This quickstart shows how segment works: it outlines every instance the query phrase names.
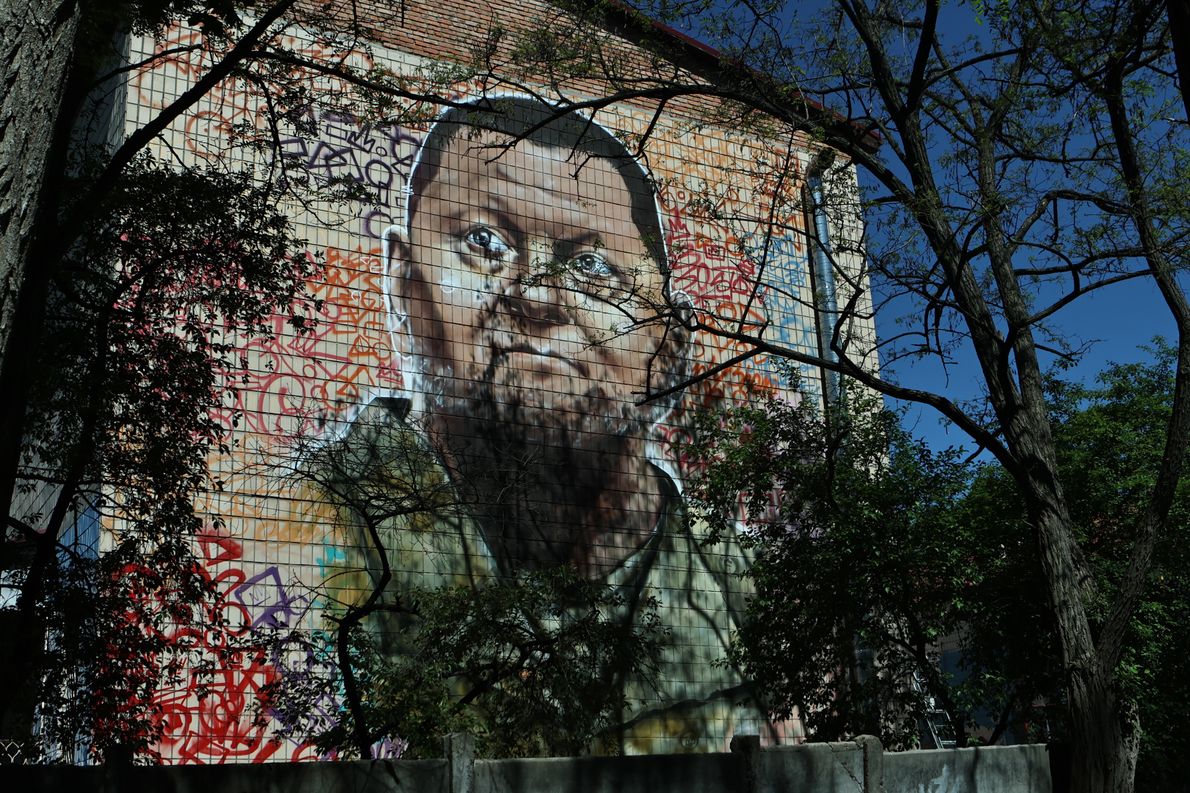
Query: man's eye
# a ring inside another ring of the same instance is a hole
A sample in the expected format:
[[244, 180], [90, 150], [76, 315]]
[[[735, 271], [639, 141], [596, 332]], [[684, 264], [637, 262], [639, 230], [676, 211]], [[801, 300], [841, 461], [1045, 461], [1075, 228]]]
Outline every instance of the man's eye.
[[606, 278], [614, 275], [614, 271], [610, 264], [601, 255], [594, 253], [582, 253], [570, 259], [570, 266], [575, 270], [587, 276]]
[[489, 259], [503, 258], [510, 251], [510, 247], [500, 235], [491, 229], [484, 227], [476, 227], [465, 234], [463, 239], [472, 249]]

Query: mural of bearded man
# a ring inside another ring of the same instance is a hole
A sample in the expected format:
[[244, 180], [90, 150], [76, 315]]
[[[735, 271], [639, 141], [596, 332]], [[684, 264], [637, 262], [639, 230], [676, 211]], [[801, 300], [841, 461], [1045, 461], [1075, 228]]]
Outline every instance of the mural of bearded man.
[[[377, 398], [360, 413], [344, 437], [334, 443], [334, 472], [324, 478], [322, 500], [334, 507], [352, 565], [392, 603], [411, 588], [483, 584], [524, 571], [568, 566], [584, 578], [606, 582], [624, 595], [623, 624], [632, 626], [640, 604], [653, 597], [669, 638], [654, 686], [632, 679], [615, 681], [632, 707], [608, 748], [617, 751], [724, 751], [733, 733], [760, 733], [767, 724], [739, 671], [720, 663], [743, 608], [745, 554], [733, 537], [709, 549], [697, 542], [687, 519], [677, 478], [654, 450], [651, 434], [673, 403], [647, 398], [682, 382], [688, 370], [684, 297], [671, 293], [662, 222], [650, 177], [617, 138], [592, 121], [531, 99], [501, 97], [452, 108], [439, 118], [424, 139], [408, 180], [405, 222], [384, 232], [385, 263], [394, 332], [407, 335], [415, 363], [407, 378], [408, 394]], [[382, 645], [396, 654], [401, 642], [380, 631]]]

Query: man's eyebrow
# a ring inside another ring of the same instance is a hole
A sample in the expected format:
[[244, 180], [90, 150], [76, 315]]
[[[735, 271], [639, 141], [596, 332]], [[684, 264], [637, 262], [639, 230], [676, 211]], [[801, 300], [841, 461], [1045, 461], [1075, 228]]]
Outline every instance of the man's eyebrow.
[[519, 244], [522, 233], [521, 227], [507, 210], [505, 201], [499, 196], [492, 196], [493, 201], [465, 205], [457, 211], [447, 214], [446, 219], [452, 223], [467, 226], [474, 224], [481, 218], [486, 224], [489, 215], [495, 226], [510, 232], [514, 237], [513, 244]]
[[556, 252], [563, 256], [569, 256], [580, 250], [587, 248], [602, 252], [608, 251], [608, 247], [599, 234], [593, 231], [589, 231], [585, 233], [561, 238], [555, 241]]
[[573, 235], [567, 235], [565, 238], [557, 240], [561, 243], [571, 247], [576, 248], [583, 246], [589, 246], [599, 250], [608, 250], [609, 246], [604, 240], [604, 235], [598, 231], [593, 229], [584, 229], [581, 233]]

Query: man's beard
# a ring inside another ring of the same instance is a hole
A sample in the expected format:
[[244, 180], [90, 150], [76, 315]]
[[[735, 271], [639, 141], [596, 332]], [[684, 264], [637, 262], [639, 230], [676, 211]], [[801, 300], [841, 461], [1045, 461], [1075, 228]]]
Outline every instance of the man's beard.
[[[632, 416], [643, 409], [610, 396], [604, 383], [591, 383], [582, 394], [547, 392], [525, 383], [533, 378], [498, 360], [484, 372], [468, 372], [475, 377], [457, 379], [442, 371], [427, 377], [432, 425], [439, 447], [449, 451], [451, 473], [460, 494], [479, 520], [488, 544], [503, 570], [585, 564], [591, 538], [607, 530], [600, 520], [599, 506], [607, 502], [609, 486], [624, 488], [625, 476], [645, 458], [646, 421]], [[621, 499], [633, 498], [634, 492], [620, 494]]]
[[[496, 361], [484, 369], [474, 365], [459, 378], [448, 370], [430, 366], [424, 381], [431, 413], [472, 432], [465, 432], [467, 443], [486, 445], [496, 451], [523, 445], [535, 447], [543, 454], [605, 452], [620, 448], [631, 439], [642, 440], [647, 435], [649, 422], [639, 417], [640, 412], [653, 413], [649, 408], [636, 406], [609, 393], [608, 384], [589, 382], [580, 394], [551, 391], [532, 385], [533, 374], [510, 367], [504, 355]], [[453, 449], [458, 439], [447, 439]]]

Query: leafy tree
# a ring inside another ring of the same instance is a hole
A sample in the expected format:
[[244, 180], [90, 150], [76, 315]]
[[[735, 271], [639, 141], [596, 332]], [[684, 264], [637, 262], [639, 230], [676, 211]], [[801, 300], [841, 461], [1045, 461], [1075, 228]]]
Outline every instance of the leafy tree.
[[[412, 591], [402, 600], [403, 626], [395, 640], [400, 650], [383, 649], [364, 623], [335, 619], [336, 627], [322, 637], [287, 636], [287, 647], [302, 646], [299, 656], [321, 658], [330, 674], [313, 678], [283, 675], [270, 693], [267, 705], [282, 719], [283, 733], [313, 738], [319, 749], [340, 756], [370, 756], [374, 743], [395, 735], [405, 744], [404, 756], [438, 756], [438, 739], [448, 732], [465, 731], [477, 736], [480, 751], [493, 758], [582, 754], [601, 738], [612, 738], [626, 704], [616, 681], [625, 676], [648, 676], [657, 663], [665, 639], [651, 599], [633, 621], [620, 618], [628, 611], [623, 594], [603, 583], [584, 580], [567, 568], [525, 572], [478, 589], [468, 586]], [[357, 709], [343, 695], [341, 669], [349, 669], [362, 695]], [[313, 704], [322, 701], [343, 702], [337, 713], [321, 715]], [[348, 630], [349, 655], [346, 666], [336, 645]], [[367, 735], [361, 748], [357, 730]]]
[[[757, 559], [750, 573], [757, 589], [733, 656], [757, 682], [775, 716], [787, 716], [797, 705], [816, 739], [831, 740], [866, 732], [879, 735], [890, 746], [914, 746], [922, 721], [934, 707], [946, 711], [960, 746], [971, 740], [998, 742], [1010, 728], [1018, 738], [1069, 740], [1070, 724], [1054, 706], [1066, 702], [1066, 684], [1024, 500], [1016, 483], [1000, 465], [963, 463], [953, 451], [933, 452], [899, 427], [896, 416], [852, 395], [822, 418], [807, 406], [774, 400], [704, 419], [696, 457], [706, 465], [693, 491], [714, 528], [739, 519], [741, 502]], [[1051, 379], [1047, 385], [1058, 459], [1068, 491], [1085, 564], [1103, 581], [1118, 581], [1129, 557], [1132, 526], [1161, 455], [1174, 386], [1175, 351], [1159, 341], [1150, 362], [1107, 366], [1093, 387]], [[1129, 626], [1118, 672], [1121, 690], [1137, 706], [1141, 725], [1137, 782], [1142, 789], [1182, 789], [1186, 770], [1175, 742], [1182, 731], [1190, 689], [1185, 683], [1186, 610], [1187, 496], [1184, 483], [1173, 500], [1169, 529], [1158, 545], [1145, 596]], [[1106, 586], [1089, 605], [1098, 616], [1111, 609], [1119, 593]], [[939, 664], [944, 644], [959, 652], [958, 674]]]
[[[282, 127], [315, 104], [310, 76], [337, 69], [307, 61], [284, 45], [290, 24], [309, 23], [332, 51], [352, 52], [359, 41], [358, 19], [339, 19], [332, 9], [300, 9], [293, 0], [197, 3], [186, 0], [104, 0], [85, 4], [34, 3], [0, 9], [6, 68], [0, 123], [5, 132], [0, 158], [0, 485], [5, 589], [15, 592], [2, 611], [7, 639], [0, 661], [10, 683], [0, 691], [0, 737], [29, 736], [35, 713], [45, 749], [67, 752], [80, 734], [98, 759], [151, 758], [157, 730], [151, 692], [180, 672], [185, 643], [171, 649], [170, 642], [190, 630], [236, 631], [220, 622], [216, 594], [195, 563], [191, 542], [203, 526], [195, 503], [220, 485], [207, 468], [208, 454], [226, 443], [231, 428], [216, 418], [246, 365], [234, 351], [239, 343], [274, 332], [273, 316], [286, 316], [300, 333], [317, 309], [305, 299], [304, 283], [317, 269], [281, 208], [287, 201], [310, 201], [314, 189], [276, 149]], [[148, 68], [177, 52], [160, 52], [130, 67], [121, 51], [129, 33], [159, 33], [178, 21], [201, 29], [205, 70], [178, 97], [128, 135], [112, 127], [108, 97], [117, 96], [130, 68]], [[255, 155], [256, 166], [197, 165], [163, 144], [170, 126], [213, 90], [234, 79], [257, 91], [267, 112], [258, 129], [236, 140]], [[338, 72], [362, 88], [355, 112], [367, 116], [369, 96], [424, 98], [401, 87], [392, 75], [361, 76], [344, 65]], [[113, 527], [110, 552], [97, 555], [99, 521]], [[323, 198], [343, 198], [352, 186], [330, 184]], [[168, 152], [169, 165], [153, 157]]]
[[[934, 452], [899, 426], [899, 417], [854, 391], [823, 418], [804, 401], [795, 406], [775, 399], [704, 420], [694, 458], [706, 464], [692, 490], [702, 511], [716, 530], [740, 518], [739, 492], [755, 561], [749, 574], [757, 589], [731, 655], [756, 682], [774, 716], [785, 718], [797, 707], [815, 740], [836, 740], [864, 733], [879, 735], [886, 746], [901, 749], [916, 747], [924, 724], [935, 710], [946, 712], [960, 747], [978, 734], [997, 742], [1023, 707], [1058, 686], [1054, 646], [1037, 596], [1040, 583], [1027, 531], [1019, 522], [989, 527], [970, 513], [966, 502], [974, 468], [953, 450]], [[958, 644], [965, 673], [960, 680], [939, 665], [943, 643]], [[978, 712], [992, 713], [992, 724], [977, 724]]]
[[[179, 15], [199, 18], [216, 49], [236, 30], [254, 42], [278, 17], [266, 8], [259, 30], [246, 27], [231, 4], [108, 3], [5, 7], [4, 40], [11, 75], [0, 103], [6, 135], [0, 165], [4, 187], [0, 309], [0, 487], [6, 586], [17, 593], [6, 605], [3, 666], [8, 682], [0, 696], [0, 735], [29, 736], [35, 712], [42, 753], [112, 760], [151, 757], [159, 727], [151, 694], [178, 674], [185, 647], [171, 647], [171, 638], [201, 625], [222, 632], [214, 589], [199, 571], [190, 542], [202, 525], [194, 501], [214, 486], [205, 461], [231, 430], [212, 418], [245, 364], [232, 354], [235, 338], [269, 334], [276, 311], [305, 323], [300, 296], [315, 263], [297, 254], [303, 245], [276, 206], [275, 191], [246, 172], [161, 165], [146, 147], [195, 97], [171, 107], [129, 138], [108, 140], [103, 96], [125, 71], [118, 54], [122, 34], [162, 29]], [[97, 527], [105, 515], [115, 522], [109, 552], [99, 556]], [[209, 77], [216, 82], [229, 74], [226, 62]]]
[[372, 757], [379, 742], [399, 740], [406, 756], [436, 756], [441, 736], [453, 731], [471, 732], [490, 757], [582, 754], [601, 738], [614, 739], [627, 705], [624, 680], [634, 681], [629, 693], [651, 687], [667, 633], [656, 614], [657, 600], [647, 592], [631, 599], [621, 587], [585, 579], [568, 567], [523, 571], [485, 581], [435, 589], [393, 584], [400, 572], [393, 546], [421, 533], [441, 531], [468, 512], [427, 439], [386, 410], [378, 425], [358, 418], [352, 443], [298, 439], [289, 478], [293, 489], [333, 508], [349, 549], [348, 568], [318, 593], [328, 629], [310, 636], [303, 631], [279, 634], [268, 642], [281, 673], [261, 705], [282, 724], [281, 734], [313, 741], [322, 751], [340, 757]]
[[[276, 313], [287, 314], [299, 329], [308, 325], [300, 295], [317, 264], [300, 251], [303, 244], [251, 173], [178, 171], [143, 157], [132, 163], [62, 267], [35, 355], [47, 371], [31, 384], [30, 426], [23, 450], [25, 465], [5, 539], [30, 547], [26, 565], [10, 574], [20, 596], [8, 617], [15, 636], [38, 639], [6, 645], [7, 669], [25, 685], [13, 692], [35, 702], [42, 746], [68, 751], [80, 736], [95, 759], [151, 758], [161, 727], [153, 694], [185, 671], [187, 643], [176, 638], [194, 630], [232, 633], [240, 627], [224, 624], [217, 592], [196, 561], [193, 543], [204, 526], [196, 505], [203, 493], [221, 486], [206, 467], [208, 454], [225, 443], [231, 428], [214, 417], [246, 364], [237, 357], [237, 339], [268, 336]], [[112, 522], [109, 546], [104, 552], [69, 540], [81, 522], [96, 527], [103, 517]]]
[[[1152, 475], [1163, 451], [1163, 434], [1171, 409], [1176, 351], [1158, 340], [1148, 362], [1110, 365], [1099, 376], [1097, 385], [1089, 386], [1052, 381], [1049, 388], [1060, 464], [1071, 495], [1071, 503], [1088, 566], [1104, 581], [1119, 581], [1127, 564], [1132, 529], [1145, 494], [1153, 487]], [[1187, 484], [1181, 482], [1172, 502], [1168, 531], [1158, 541], [1144, 596], [1126, 635], [1119, 674], [1121, 687], [1137, 705], [1142, 728], [1136, 786], [1148, 790], [1184, 790], [1188, 767], [1175, 741], [1186, 726], [1190, 689], [1186, 684], [1185, 648], [1190, 640], [1183, 616], [1190, 607], [1190, 588], [1186, 579], [1188, 508]], [[969, 513], [996, 532], [1028, 525], [1021, 508], [1013, 485], [999, 468], [985, 466], [966, 500]], [[1098, 615], [1108, 611], [1119, 593], [1107, 586], [1091, 606]]]

